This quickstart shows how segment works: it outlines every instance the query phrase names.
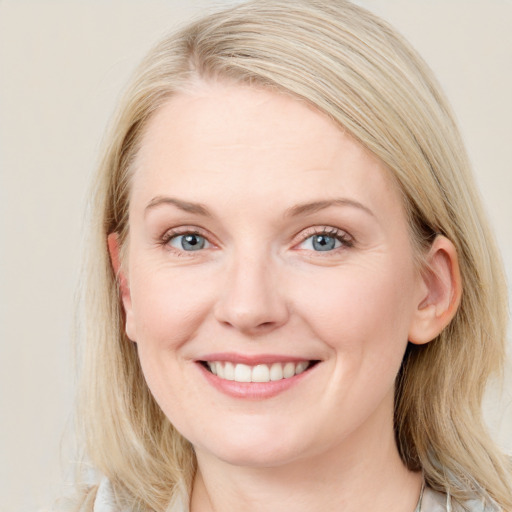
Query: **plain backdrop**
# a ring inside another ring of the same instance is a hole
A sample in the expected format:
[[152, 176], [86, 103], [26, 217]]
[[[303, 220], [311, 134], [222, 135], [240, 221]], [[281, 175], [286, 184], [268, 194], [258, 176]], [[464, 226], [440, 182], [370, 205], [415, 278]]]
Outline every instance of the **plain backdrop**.
[[[77, 283], [85, 193], [98, 157], [98, 149], [105, 126], [122, 89], [137, 62], [154, 42], [176, 25], [212, 6], [235, 2], [199, 0], [103, 0], [0, 0], [0, 403], [0, 512], [33, 512], [63, 491], [63, 483], [71, 478], [74, 456], [70, 441], [75, 379], [72, 340], [73, 301]], [[474, 165], [476, 175], [501, 248], [510, 282], [512, 274], [512, 51], [512, 0], [368, 0], [359, 2], [395, 24], [428, 61], [444, 87], [456, 113]], [[508, 452], [512, 452], [512, 386], [509, 374], [503, 394], [490, 390], [485, 414], [497, 440]]]

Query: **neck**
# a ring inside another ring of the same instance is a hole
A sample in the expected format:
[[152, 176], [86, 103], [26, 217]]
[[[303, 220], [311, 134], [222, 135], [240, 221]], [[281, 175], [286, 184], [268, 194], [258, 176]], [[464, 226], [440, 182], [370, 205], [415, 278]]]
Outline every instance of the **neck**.
[[197, 450], [198, 468], [191, 499], [191, 512], [210, 512], [243, 510], [247, 512], [274, 512], [278, 510], [291, 510], [295, 512], [330, 511], [357, 512], [368, 510], [375, 512], [414, 512], [419, 497], [422, 480], [421, 474], [409, 471], [403, 464], [397, 451], [392, 427], [370, 438], [373, 442], [368, 442], [368, 435], [365, 440], [352, 438], [326, 452], [294, 460], [275, 467], [246, 467], [234, 466], [207, 453]]

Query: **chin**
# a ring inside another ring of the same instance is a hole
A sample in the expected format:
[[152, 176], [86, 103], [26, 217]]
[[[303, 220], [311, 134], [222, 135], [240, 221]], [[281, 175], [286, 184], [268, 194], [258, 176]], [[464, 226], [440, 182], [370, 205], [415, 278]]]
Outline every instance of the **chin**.
[[277, 432], [273, 429], [266, 429], [260, 424], [261, 428], [248, 430], [231, 428], [228, 435], [225, 430], [215, 435], [212, 431], [205, 442], [196, 443], [191, 439], [199, 458], [203, 455], [208, 458], [212, 457], [234, 466], [259, 468], [274, 467], [285, 465], [299, 458], [309, 451], [306, 440], [294, 438], [293, 434], [285, 429], [279, 428]]
[[285, 466], [298, 458], [298, 454], [305, 455], [298, 450], [284, 450], [281, 448], [277, 449], [273, 447], [266, 448], [261, 446], [257, 447], [239, 446], [241, 447], [230, 447], [217, 453], [210, 452], [217, 458], [227, 464], [240, 467], [261, 468], [268, 468]]

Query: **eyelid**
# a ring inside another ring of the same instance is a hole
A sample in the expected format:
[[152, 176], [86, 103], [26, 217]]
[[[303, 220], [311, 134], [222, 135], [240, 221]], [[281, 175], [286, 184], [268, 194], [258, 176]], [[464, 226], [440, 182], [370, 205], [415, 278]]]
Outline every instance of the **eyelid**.
[[194, 234], [202, 236], [208, 239], [208, 234], [202, 229], [196, 226], [188, 225], [183, 225], [185, 226], [180, 226], [167, 229], [164, 231], [160, 238], [162, 239], [169, 239], [175, 236], [183, 235], [188, 234]]

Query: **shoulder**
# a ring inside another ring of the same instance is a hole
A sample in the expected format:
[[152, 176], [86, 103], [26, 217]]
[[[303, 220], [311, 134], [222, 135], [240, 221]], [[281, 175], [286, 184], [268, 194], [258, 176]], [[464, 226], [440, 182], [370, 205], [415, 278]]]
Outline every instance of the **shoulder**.
[[[107, 478], [103, 478], [98, 486], [96, 486], [93, 499], [91, 505], [80, 509], [79, 512], [136, 512], [132, 508], [120, 505], [116, 496], [116, 492], [111, 483]], [[188, 512], [187, 500], [184, 496], [183, 491], [176, 494], [166, 512]]]
[[[108, 479], [104, 478], [97, 487], [93, 504], [91, 512], [131, 512], [127, 510], [121, 510], [116, 502], [115, 495], [110, 482]], [[90, 512], [85, 510], [79, 512]]]
[[469, 500], [462, 503], [457, 502], [451, 499], [449, 495], [434, 490], [426, 486], [420, 507], [417, 512], [502, 512], [500, 508], [494, 503], [486, 503], [482, 500], [478, 499]]
[[108, 479], [103, 478], [100, 483], [77, 486], [72, 494], [58, 499], [54, 503], [49, 509], [44, 509], [37, 512], [134, 512], [125, 508], [119, 507], [114, 491]]
[[55, 500], [53, 504], [49, 507], [41, 509], [37, 512], [134, 512], [119, 507], [115, 498], [115, 494], [109, 481], [104, 478], [100, 483], [83, 485], [77, 485], [72, 492]]

